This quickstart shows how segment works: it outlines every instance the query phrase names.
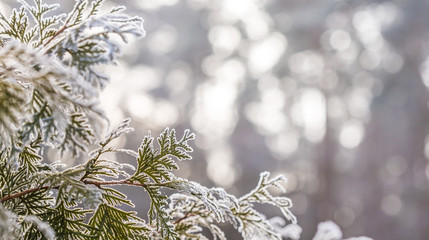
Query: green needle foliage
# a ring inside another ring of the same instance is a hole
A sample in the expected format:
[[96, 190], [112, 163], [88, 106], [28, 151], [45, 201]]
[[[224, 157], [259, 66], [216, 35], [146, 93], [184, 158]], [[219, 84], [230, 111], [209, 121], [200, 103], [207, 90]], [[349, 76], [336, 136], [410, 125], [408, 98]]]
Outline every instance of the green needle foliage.
[[[178, 169], [177, 161], [190, 160], [192, 149], [188, 144], [196, 136], [188, 130], [178, 139], [175, 129], [165, 129], [156, 140], [149, 133], [143, 140], [137, 151], [117, 148], [112, 141], [132, 131], [130, 120], [126, 119], [105, 137], [101, 138], [98, 130], [106, 119], [97, 106], [99, 93], [110, 80], [98, 70], [97, 66], [115, 63], [120, 47], [111, 37], [117, 36], [126, 43], [128, 37], [144, 37], [141, 18], [124, 15], [122, 6], [101, 14], [102, 0], [89, 1], [77, 0], [73, 9], [68, 14], [56, 14], [59, 5], [46, 5], [40, 0], [35, 0], [31, 3], [21, 0], [21, 8], [13, 10], [10, 16], [0, 15], [0, 199], [0, 239], [208, 239], [204, 234], [210, 232], [213, 239], [226, 239], [219, 225], [224, 222], [232, 224], [242, 235], [244, 239], [277, 239], [296, 235], [300, 230], [293, 215], [289, 210], [292, 204], [288, 198], [271, 196], [270, 188], [281, 188], [282, 176], [271, 178], [268, 172], [261, 173], [259, 182], [253, 191], [239, 198], [229, 194], [220, 188], [206, 188], [197, 183], [176, 177], [172, 171]], [[126, 185], [138, 188], [151, 199], [146, 221], [138, 216], [136, 212], [121, 210], [124, 205], [134, 207], [132, 200], [114, 187], [118, 185]], [[50, 163], [41, 157], [47, 147], [57, 148], [75, 157], [87, 152], [90, 147], [95, 149], [87, 155], [84, 164], [66, 168], [59, 162]], [[284, 217], [292, 222], [294, 233], [287, 231], [282, 232], [253, 207], [255, 203], [269, 204], [280, 209]], [[136, 167], [110, 160], [107, 153], [125, 153], [134, 158]], [[170, 189], [176, 193], [167, 196], [162, 189]]]

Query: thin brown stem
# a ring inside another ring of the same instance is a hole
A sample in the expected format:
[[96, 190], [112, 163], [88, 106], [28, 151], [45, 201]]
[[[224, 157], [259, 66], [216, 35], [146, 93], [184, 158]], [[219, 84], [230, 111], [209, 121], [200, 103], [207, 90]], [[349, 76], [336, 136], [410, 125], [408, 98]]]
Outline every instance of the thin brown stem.
[[48, 46], [53, 40], [65, 31], [68, 27], [65, 25], [52, 36], [43, 44], [44, 47]]
[[[100, 187], [104, 185], [122, 185], [137, 186], [141, 187], [158, 186], [165, 186], [168, 184], [166, 183], [145, 183], [145, 184], [137, 182], [134, 182], [128, 179], [123, 179], [125, 180], [111, 181], [98, 181], [86, 180], [80, 181], [86, 184], [91, 184]], [[36, 192], [40, 190], [45, 190], [50, 188], [53, 189], [57, 189], [60, 187], [58, 186], [41, 186], [43, 187], [38, 187], [29, 189], [24, 191], [13, 194], [8, 195], [0, 199], [0, 202], [4, 202], [13, 199], [18, 198], [31, 193]]]
[[182, 217], [177, 219], [174, 222], [173, 220], [173, 224], [176, 224], [180, 222], [189, 217], [194, 215], [193, 212], [192, 212], [196, 205], [196, 203], [194, 203], [190, 210]]
[[4, 202], [15, 198], [19, 198], [20, 197], [31, 193], [36, 192], [40, 190], [44, 190], [49, 188], [49, 186], [42, 186], [44, 187], [39, 187], [30, 189], [17, 193], [9, 195], [6, 196], [0, 199], [1, 202]]
[[47, 47], [53, 40], [61, 34], [67, 29], [71, 26], [68, 26], [69, 23], [72, 18], [73, 15], [69, 15], [65, 21], [63, 26], [52, 36], [43, 44], [43, 47]]

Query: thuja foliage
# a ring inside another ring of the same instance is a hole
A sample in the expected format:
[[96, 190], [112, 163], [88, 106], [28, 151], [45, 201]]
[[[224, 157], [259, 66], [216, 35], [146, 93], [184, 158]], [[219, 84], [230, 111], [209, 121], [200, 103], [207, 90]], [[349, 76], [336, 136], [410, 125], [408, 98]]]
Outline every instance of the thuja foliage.
[[[196, 136], [187, 130], [178, 138], [174, 129], [165, 129], [156, 139], [149, 134], [143, 139], [138, 150], [122, 149], [115, 146], [114, 140], [132, 131], [128, 118], [102, 138], [99, 130], [106, 121], [105, 117], [97, 106], [98, 95], [110, 80], [99, 70], [101, 65], [114, 64], [121, 46], [114, 39], [126, 42], [129, 37], [140, 37], [145, 35], [140, 17], [131, 17], [123, 13], [124, 7], [117, 7], [101, 14], [102, 0], [77, 0], [72, 10], [66, 14], [57, 14], [59, 5], [46, 5], [40, 0], [31, 2], [19, 1], [22, 7], [13, 10], [10, 16], [0, 15], [0, 220], [0, 239], [208, 239], [209, 235], [214, 239], [227, 239], [218, 224], [231, 223], [242, 235], [244, 239], [266, 239], [299, 238], [300, 229], [293, 214], [289, 210], [292, 204], [289, 198], [274, 196], [269, 192], [270, 188], [282, 189], [281, 182], [285, 180], [282, 176], [273, 177], [267, 172], [262, 173], [254, 190], [241, 197], [235, 197], [221, 188], [207, 188], [195, 182], [174, 176], [174, 170], [178, 169], [177, 161], [191, 160], [189, 143]], [[124, 205], [134, 207], [132, 200], [114, 187], [124, 185], [135, 187], [150, 198], [150, 207], [144, 220], [135, 212], [122, 210]], [[42, 157], [48, 147], [58, 149], [74, 159], [81, 155], [85, 160], [82, 164], [66, 168], [60, 161], [52, 162]], [[285, 227], [283, 218], [267, 219], [253, 207], [255, 203], [269, 204], [280, 209], [281, 215], [292, 223]], [[109, 160], [109, 154], [127, 154], [136, 160], [134, 166]], [[169, 189], [175, 192], [167, 196], [162, 189]], [[323, 233], [319, 239], [325, 239]]]
[[[268, 203], [280, 208], [283, 215], [293, 222], [297, 221], [289, 210], [291, 202], [288, 198], [272, 196], [267, 188], [274, 187], [281, 188], [282, 177], [271, 178], [269, 172], [262, 173], [256, 188], [248, 194], [240, 198], [230, 195], [220, 188], [206, 188], [197, 183], [176, 177], [172, 171], [178, 169], [176, 161], [189, 160], [192, 149], [188, 144], [196, 136], [187, 130], [178, 138], [174, 129], [165, 129], [156, 140], [149, 134], [143, 140], [137, 151], [117, 148], [112, 141], [131, 131], [129, 118], [102, 139], [97, 131], [105, 118], [97, 106], [98, 95], [108, 82], [108, 77], [98, 70], [100, 65], [113, 64], [119, 52], [119, 45], [111, 39], [115, 35], [126, 43], [128, 37], [139, 37], [144, 35], [141, 18], [125, 15], [121, 6], [104, 13], [99, 13], [102, 1], [77, 1], [69, 14], [55, 14], [59, 6], [43, 4], [41, 0], [34, 0], [31, 4], [21, 0], [21, 8], [13, 10], [11, 16], [0, 15], [1, 38], [0, 61], [0, 130], [1, 134], [0, 153], [1, 206], [0, 211], [0, 231], [2, 239], [203, 239], [202, 228], [208, 229], [215, 239], [226, 239], [218, 224], [224, 222], [232, 223], [245, 238], [279, 239], [280, 235], [264, 217], [253, 208], [254, 203]], [[129, 185], [139, 188], [149, 196], [151, 204], [145, 221], [134, 213], [120, 209], [124, 205], [134, 206], [131, 199], [113, 187], [116, 185]], [[43, 159], [43, 152], [48, 147], [57, 148], [73, 157], [83, 154], [87, 156], [85, 163], [68, 168], [63, 167], [60, 162], [51, 163]], [[125, 153], [136, 159], [135, 167], [109, 160], [107, 153]], [[174, 194], [168, 196], [162, 193], [163, 188], [175, 190]], [[90, 146], [96, 146], [95, 150], [86, 155]]]

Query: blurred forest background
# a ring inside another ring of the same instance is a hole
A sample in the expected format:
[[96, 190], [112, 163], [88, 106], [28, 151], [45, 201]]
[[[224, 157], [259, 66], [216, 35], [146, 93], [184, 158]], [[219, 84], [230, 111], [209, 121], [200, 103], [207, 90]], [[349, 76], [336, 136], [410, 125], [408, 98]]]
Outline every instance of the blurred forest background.
[[[180, 163], [179, 175], [209, 186], [220, 186], [239, 196], [251, 190], [256, 184], [260, 172], [266, 170], [276, 174], [283, 174], [288, 178], [287, 191], [294, 204], [293, 210], [303, 228], [302, 239], [312, 239], [318, 222], [332, 219], [343, 229], [345, 237], [364, 235], [377, 239], [426, 239], [429, 234], [429, 105], [429, 1], [421, 0], [372, 1], [332, 0], [139, 0], [131, 1], [106, 1], [105, 7], [121, 4], [128, 7], [127, 13], [145, 18], [146, 38], [132, 41], [125, 49], [120, 64], [105, 70], [113, 82], [105, 89], [101, 102], [113, 125], [126, 117], [132, 117], [136, 132], [121, 143], [135, 149], [149, 129], [155, 136], [166, 127], [176, 128], [179, 133], [187, 127], [196, 133], [194, 160]], [[137, 210], [146, 208], [144, 194], [131, 189], [129, 196], [137, 205]], [[17, 1], [1, 0], [0, 11], [8, 14]], [[263, 212], [269, 217], [280, 215], [273, 208], [264, 207]], [[75, 1], [62, 1], [63, 9], [70, 9]], [[231, 230], [228, 234], [229, 239], [240, 239], [237, 233]]]

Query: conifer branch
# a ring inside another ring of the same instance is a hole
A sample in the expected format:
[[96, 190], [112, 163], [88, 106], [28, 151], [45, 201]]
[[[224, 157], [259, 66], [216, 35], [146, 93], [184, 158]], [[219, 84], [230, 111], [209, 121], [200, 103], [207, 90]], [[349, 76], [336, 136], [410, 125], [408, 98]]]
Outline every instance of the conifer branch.
[[[99, 130], [105, 117], [97, 106], [99, 94], [109, 81], [108, 76], [103, 75], [97, 66], [115, 63], [120, 51], [120, 45], [112, 39], [112, 34], [126, 43], [128, 36], [141, 37], [145, 35], [141, 18], [129, 16], [123, 13], [124, 7], [117, 7], [106, 13], [98, 14], [104, 0], [77, 0], [71, 12], [67, 14], [56, 14], [51, 11], [59, 8], [58, 4], [44, 4], [42, 0], [33, 0], [32, 4], [19, 0], [22, 6], [19, 10], [13, 9], [9, 19], [0, 13], [0, 225], [0, 239], [76, 239], [80, 240], [99, 239], [140, 239], [149, 240], [206, 239], [204, 228], [209, 230], [215, 240], [226, 240], [226, 236], [218, 225], [226, 221], [240, 232], [244, 239], [267, 239], [280, 240], [286, 230], [278, 231], [265, 216], [254, 208], [255, 203], [268, 204], [280, 209], [283, 217], [293, 223], [297, 220], [290, 210], [292, 203], [289, 198], [271, 195], [270, 188], [281, 188], [280, 182], [286, 180], [280, 176], [271, 178], [269, 172], [263, 172], [255, 189], [238, 199], [221, 188], [207, 188], [196, 182], [176, 177], [173, 172], [178, 169], [178, 161], [191, 160], [192, 147], [188, 144], [196, 135], [185, 129], [182, 138], [176, 138], [176, 130], [167, 128], [155, 140], [149, 133], [142, 141], [137, 151], [114, 147], [113, 140], [134, 130], [130, 127], [130, 119], [126, 119], [103, 139]], [[49, 163], [43, 157], [44, 148], [52, 147], [76, 156], [95, 144], [99, 146], [90, 153], [86, 163], [58, 170], [62, 165], [61, 161]], [[114, 186], [137, 186], [150, 197], [150, 206], [147, 212], [148, 222], [138, 217], [137, 212], [121, 210], [120, 205], [135, 207], [131, 199]], [[136, 160], [134, 166], [107, 159], [106, 154], [124, 153]], [[318, 239], [324, 239], [325, 229], [333, 224], [323, 224]], [[289, 223], [285, 228], [289, 227], [299, 234], [299, 225]], [[174, 190], [173, 194], [165, 194], [164, 188]]]

